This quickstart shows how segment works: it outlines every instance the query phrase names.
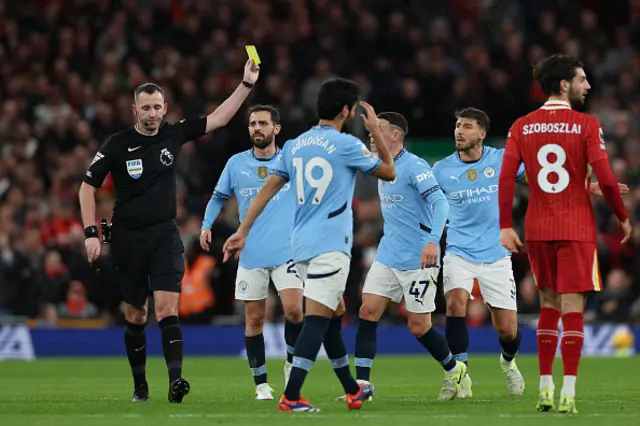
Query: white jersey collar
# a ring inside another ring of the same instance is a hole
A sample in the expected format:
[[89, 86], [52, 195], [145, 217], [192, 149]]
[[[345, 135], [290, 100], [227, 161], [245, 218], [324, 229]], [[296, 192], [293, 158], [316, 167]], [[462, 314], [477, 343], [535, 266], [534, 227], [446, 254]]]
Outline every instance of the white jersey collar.
[[571, 106], [569, 102], [558, 100], [547, 100], [540, 109], [547, 110], [571, 110]]

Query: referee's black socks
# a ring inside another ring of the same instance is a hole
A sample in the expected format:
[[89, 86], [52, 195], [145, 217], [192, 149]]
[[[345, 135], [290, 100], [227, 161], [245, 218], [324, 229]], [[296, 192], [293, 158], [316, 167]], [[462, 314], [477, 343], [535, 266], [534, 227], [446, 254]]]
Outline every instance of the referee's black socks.
[[146, 337], [145, 328], [146, 324], [136, 324], [125, 322], [125, 329], [124, 340], [128, 359], [131, 369], [134, 381], [134, 387], [138, 388], [146, 384]]
[[182, 376], [183, 346], [183, 339], [177, 316], [169, 316], [160, 321], [159, 324], [161, 330], [163, 350], [168, 371], [169, 377], [169, 381], [172, 382]]

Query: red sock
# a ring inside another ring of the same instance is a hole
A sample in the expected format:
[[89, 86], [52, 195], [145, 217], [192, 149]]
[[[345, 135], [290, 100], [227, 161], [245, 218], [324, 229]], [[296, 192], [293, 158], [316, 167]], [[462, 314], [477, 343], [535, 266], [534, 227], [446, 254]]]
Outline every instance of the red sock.
[[555, 309], [542, 307], [540, 310], [540, 316], [538, 321], [537, 332], [538, 356], [540, 375], [552, 375], [552, 370], [558, 343], [558, 323], [561, 313]]
[[561, 344], [561, 349], [564, 371], [564, 376], [577, 376], [584, 339], [584, 325], [583, 314], [579, 312], [572, 312], [562, 315], [563, 327], [563, 334]]

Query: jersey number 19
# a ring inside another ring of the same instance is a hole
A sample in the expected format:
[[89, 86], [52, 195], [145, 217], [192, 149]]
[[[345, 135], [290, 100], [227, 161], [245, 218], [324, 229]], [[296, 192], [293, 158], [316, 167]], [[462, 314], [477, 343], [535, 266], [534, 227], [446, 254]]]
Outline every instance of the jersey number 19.
[[[305, 197], [305, 181], [311, 188], [315, 189], [312, 199], [312, 204], [319, 204], [322, 200], [333, 177], [333, 169], [329, 161], [322, 157], [314, 157], [310, 159], [304, 165], [304, 158], [297, 157], [293, 159], [293, 165], [296, 170], [296, 191], [298, 204], [304, 204], [306, 200]], [[313, 169], [318, 167], [321, 171], [321, 175], [317, 178], [313, 176]]]

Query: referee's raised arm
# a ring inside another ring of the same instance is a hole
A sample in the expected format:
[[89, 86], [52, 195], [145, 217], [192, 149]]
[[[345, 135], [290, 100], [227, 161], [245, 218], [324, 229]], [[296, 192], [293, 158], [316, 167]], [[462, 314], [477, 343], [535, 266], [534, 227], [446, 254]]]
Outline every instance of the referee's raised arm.
[[237, 112], [242, 104], [248, 96], [259, 75], [259, 66], [250, 59], [245, 63], [243, 81], [229, 97], [213, 112], [207, 116], [206, 125], [206, 133], [211, 132], [218, 128], [225, 126], [233, 117]]

